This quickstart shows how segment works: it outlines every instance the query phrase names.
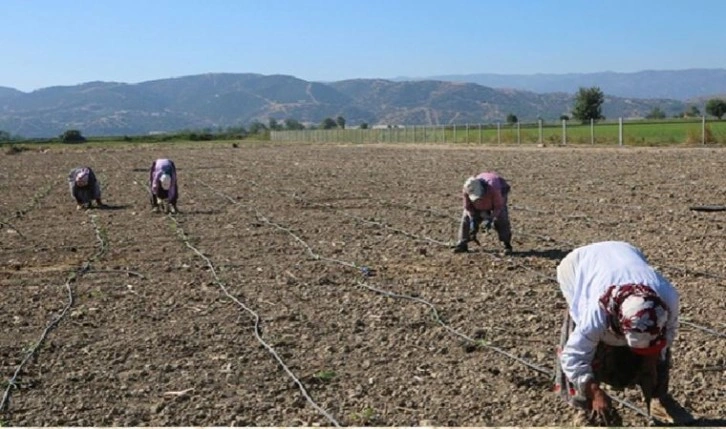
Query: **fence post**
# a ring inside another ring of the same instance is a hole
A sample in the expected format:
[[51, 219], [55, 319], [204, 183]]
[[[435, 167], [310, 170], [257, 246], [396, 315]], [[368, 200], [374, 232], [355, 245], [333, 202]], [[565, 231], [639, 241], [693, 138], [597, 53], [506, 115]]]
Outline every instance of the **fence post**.
[[564, 118], [562, 121], [562, 144], [565, 145], [567, 144], [566, 133], [566, 121]]
[[517, 120], [516, 126], [517, 124], [517, 143], [520, 144], [521, 144], [521, 135], [520, 124]]
[[482, 124], [480, 123], [478, 124], [479, 134], [479, 143], [481, 146], [482, 142]]
[[702, 116], [702, 145], [705, 145], [706, 141], [706, 133], [705, 120], [705, 116]]
[[619, 119], [619, 146], [623, 146], [623, 120], [621, 116]]
[[594, 144], [594, 120], [592, 117], [590, 120], [591, 139], [591, 145]]
[[538, 119], [538, 126], [539, 134], [538, 143], [542, 145], [543, 141], [542, 121], [543, 123], [542, 119]]
[[501, 144], [501, 137], [500, 122], [497, 122], [497, 143], [500, 144]]
[[470, 124], [466, 123], [466, 131], [465, 136], [466, 134], [466, 139], [465, 143], [469, 144], [469, 125]]

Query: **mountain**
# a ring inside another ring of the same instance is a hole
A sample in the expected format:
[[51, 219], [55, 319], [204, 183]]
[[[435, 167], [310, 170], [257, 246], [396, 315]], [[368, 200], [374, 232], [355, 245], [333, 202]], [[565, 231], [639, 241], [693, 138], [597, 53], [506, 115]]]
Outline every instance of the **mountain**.
[[[588, 73], [514, 75], [492, 74], [442, 75], [422, 78], [421, 80], [439, 80], [476, 83], [485, 86], [500, 88], [509, 88], [540, 93], [557, 92], [575, 93], [581, 87], [598, 87], [606, 94], [620, 97], [654, 99], [663, 98], [687, 101], [693, 98], [726, 93], [726, 69], [689, 69], [672, 71], [644, 71], [629, 73], [608, 72]], [[413, 78], [399, 77], [395, 81], [409, 81]]]
[[[549, 121], [570, 113], [574, 102], [573, 92], [538, 92], [510, 89], [499, 89], [474, 83], [436, 80], [398, 81], [378, 79], [356, 79], [325, 83], [306, 81], [289, 75], [276, 75], [213, 73], [131, 84], [114, 82], [90, 82], [79, 85], [49, 87], [26, 93], [9, 88], [0, 87], [0, 130], [25, 137], [54, 137], [69, 129], [77, 129], [87, 136], [117, 136], [237, 126], [246, 126], [256, 119], [266, 124], [271, 117], [281, 122], [290, 118], [309, 124], [319, 124], [324, 118], [342, 116], [351, 127], [364, 122], [370, 124], [406, 124], [411, 125], [492, 123], [505, 120], [508, 114], [514, 114], [523, 122], [532, 122], [540, 118]], [[643, 117], [657, 106], [669, 116], [685, 111], [688, 104], [675, 99], [645, 99], [613, 96], [606, 91], [603, 113], [607, 118], [626, 117]]]

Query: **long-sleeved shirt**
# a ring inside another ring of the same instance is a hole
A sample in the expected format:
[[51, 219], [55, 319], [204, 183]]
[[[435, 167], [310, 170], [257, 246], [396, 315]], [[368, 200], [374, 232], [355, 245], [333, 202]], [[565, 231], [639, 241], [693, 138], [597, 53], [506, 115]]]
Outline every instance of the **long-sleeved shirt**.
[[576, 249], [562, 261], [562, 269], [558, 268], [558, 278], [560, 285], [568, 300], [569, 311], [576, 325], [565, 346], [561, 356], [562, 370], [581, 392], [588, 380], [593, 377], [592, 362], [599, 342], [615, 346], [625, 346], [627, 343], [624, 336], [615, 333], [610, 327], [606, 310], [601, 306], [599, 300], [610, 286], [619, 286], [629, 284], [642, 284], [651, 288], [667, 306], [669, 311], [665, 329], [667, 347], [671, 346], [677, 333], [679, 310], [679, 295], [675, 288], [659, 273], [650, 266], [641, 251], [628, 243], [615, 241], [607, 241], [593, 244]]
[[[176, 169], [172, 160], [161, 158], [154, 161], [151, 166], [149, 179], [150, 183], [150, 189], [153, 195], [162, 198], [167, 198], [171, 204], [176, 204], [178, 196]], [[161, 186], [160, 179], [163, 174], [168, 174], [171, 178], [170, 187], [168, 191], [164, 190]]]
[[[68, 180], [71, 194], [78, 204], [87, 204], [93, 201], [101, 198], [100, 185], [93, 171], [90, 167], [78, 167], [71, 170], [68, 176]], [[82, 171], [87, 170], [88, 180], [86, 186], [78, 186], [75, 181], [78, 174], [84, 172]]]
[[485, 190], [482, 197], [472, 202], [466, 193], [463, 194], [463, 201], [464, 209], [470, 213], [485, 211], [491, 211], [492, 217], [497, 218], [500, 216], [501, 212], [506, 205], [506, 195], [510, 188], [506, 180], [494, 172], [485, 172], [476, 176], [476, 178], [485, 182]]

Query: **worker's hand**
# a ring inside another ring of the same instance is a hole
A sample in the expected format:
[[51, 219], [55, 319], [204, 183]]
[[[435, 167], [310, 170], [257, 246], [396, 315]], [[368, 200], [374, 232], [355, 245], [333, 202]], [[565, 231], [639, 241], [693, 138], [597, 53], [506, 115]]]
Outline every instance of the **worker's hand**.
[[608, 418], [608, 414], [610, 406], [610, 400], [606, 393], [598, 386], [598, 384], [594, 382], [588, 385], [588, 395], [591, 399], [591, 410], [590, 421], [601, 421], [607, 426], [609, 426]]

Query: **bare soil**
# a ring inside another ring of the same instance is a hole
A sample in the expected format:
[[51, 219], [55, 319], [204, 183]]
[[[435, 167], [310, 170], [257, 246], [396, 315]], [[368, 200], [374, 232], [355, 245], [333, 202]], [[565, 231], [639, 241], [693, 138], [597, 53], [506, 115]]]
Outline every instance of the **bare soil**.
[[[554, 352], [564, 303], [554, 277], [557, 264], [574, 247], [601, 240], [625, 240], [637, 245], [680, 291], [682, 324], [674, 350], [671, 393], [706, 425], [723, 425], [726, 396], [726, 212], [692, 212], [688, 206], [726, 204], [726, 149], [702, 148], [483, 147], [479, 146], [246, 144], [207, 145], [110, 146], [106, 148], [64, 147], [0, 154], [0, 375], [7, 398], [0, 423], [15, 426], [551, 426], [570, 425], [576, 413], [551, 392]], [[482, 235], [470, 254], [452, 254], [461, 209], [460, 188], [466, 176], [492, 168], [512, 182], [511, 207], [515, 254], [504, 257], [494, 234]], [[150, 161], [161, 156], [174, 158], [180, 179], [179, 215], [152, 214], [145, 188]], [[89, 164], [101, 179], [107, 210], [77, 211], [64, 181], [69, 169]], [[637, 412], [618, 404], [625, 426], [644, 426], [648, 421]], [[638, 391], [625, 391], [616, 396], [643, 409]]]

